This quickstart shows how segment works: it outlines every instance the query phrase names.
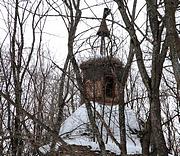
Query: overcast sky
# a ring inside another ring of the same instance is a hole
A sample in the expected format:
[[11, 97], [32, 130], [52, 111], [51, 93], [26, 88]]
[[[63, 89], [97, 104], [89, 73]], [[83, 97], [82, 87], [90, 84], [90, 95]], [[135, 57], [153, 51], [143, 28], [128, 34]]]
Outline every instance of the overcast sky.
[[[48, 17], [45, 26], [43, 36], [43, 43], [44, 49], [48, 49], [49, 50], [51, 55], [59, 65], [62, 65], [67, 54], [67, 31], [61, 17]], [[109, 7], [110, 8], [116, 22], [123, 24], [123, 23], [120, 17], [119, 12], [115, 3], [107, 3], [107, 5], [97, 5], [97, 0], [93, 0], [87, 3], [87, 2], [83, 0], [81, 4], [82, 13], [82, 17], [84, 17], [101, 18], [103, 14], [103, 11], [105, 7]], [[81, 32], [91, 27], [95, 27], [92, 31], [86, 33], [86, 35], [82, 36], [84, 38], [89, 36], [90, 35], [94, 35], [97, 33], [98, 27], [100, 24], [100, 19], [96, 20], [92, 19], [86, 20], [83, 18], [78, 27], [78, 29], [77, 33]], [[4, 20], [7, 22], [7, 10], [3, 7], [3, 3], [1, 1], [0, 14], [0, 42], [2, 43], [7, 33], [7, 29], [6, 27], [7, 23], [6, 24]], [[25, 29], [25, 41], [27, 45], [25, 46], [31, 46], [27, 44], [30, 43], [32, 37], [31, 24], [27, 22], [27, 25]], [[117, 30], [117, 34], [114, 34], [119, 37], [124, 34], [124, 38], [127, 35], [122, 28], [118, 25], [114, 25], [114, 30]], [[141, 19], [146, 16], [143, 13], [139, 15], [138, 20], [140, 21], [136, 23], [140, 26], [145, 22]], [[19, 3], [22, 8], [26, 5], [26, 1], [23, 1]], [[141, 8], [144, 4], [144, 0], [140, 0], [142, 1], [142, 3], [138, 3], [138, 8]], [[27, 4], [30, 6], [32, 5], [34, 0], [31, 0], [31, 2]], [[41, 11], [47, 9], [47, 7], [43, 6]], [[129, 4], [132, 8], [132, 0], [130, 0]], [[11, 11], [14, 12], [10, 4], [9, 7]], [[55, 13], [56, 12], [51, 11], [50, 13], [51, 15]], [[102, 0], [103, 1], [98, 1], [98, 3], [104, 3], [104, 1]], [[108, 16], [108, 19], [112, 20], [111, 16]], [[9, 0], [9, 2], [13, 3], [13, 0]], [[87, 8], [92, 5], [91, 9]], [[29, 18], [29, 22], [33, 19]], [[112, 23], [108, 22], [109, 26]], [[8, 43], [8, 39], [6, 42]], [[109, 29], [111, 29], [110, 26]]]

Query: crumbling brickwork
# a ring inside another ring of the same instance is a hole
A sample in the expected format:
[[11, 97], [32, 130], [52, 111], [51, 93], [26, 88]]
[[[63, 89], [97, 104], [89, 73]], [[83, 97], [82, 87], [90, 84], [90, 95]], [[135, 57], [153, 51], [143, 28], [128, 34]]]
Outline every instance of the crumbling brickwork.
[[121, 76], [121, 74], [123, 69], [122, 62], [115, 58], [110, 58], [112, 59], [105, 57], [101, 58], [91, 59], [81, 64], [80, 67], [82, 71], [84, 81], [84, 85], [86, 93], [86, 94], [90, 101], [92, 101], [99, 102], [99, 103], [111, 105], [112, 104], [118, 104], [119, 97], [117, 81]]

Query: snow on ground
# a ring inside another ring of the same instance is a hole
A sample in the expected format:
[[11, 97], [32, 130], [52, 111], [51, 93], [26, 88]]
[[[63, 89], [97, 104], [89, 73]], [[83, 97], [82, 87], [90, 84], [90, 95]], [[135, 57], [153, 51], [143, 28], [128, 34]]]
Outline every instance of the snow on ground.
[[[89, 146], [94, 150], [99, 150], [98, 143], [93, 141], [92, 132], [92, 130], [89, 121], [87, 111], [85, 105], [86, 104], [83, 104], [70, 116], [64, 121], [60, 130], [60, 134], [63, 139], [69, 144], [78, 145]], [[131, 109], [127, 108], [125, 110], [126, 123], [127, 135], [127, 148], [128, 154], [137, 154], [141, 153], [141, 147], [139, 139], [135, 134], [131, 135], [130, 130], [138, 130], [139, 128], [135, 113]], [[119, 129], [118, 110], [118, 106], [106, 106], [96, 103], [94, 108], [98, 113], [105, 117], [103, 117], [103, 118], [107, 125], [110, 125], [111, 132], [118, 141], [119, 143], [120, 138]], [[120, 154], [120, 151], [117, 145], [111, 140], [110, 135], [109, 137], [106, 130], [102, 125], [102, 124], [98, 118], [96, 122], [100, 131], [102, 129], [103, 139], [106, 143], [106, 149], [117, 154]], [[40, 148], [40, 150], [44, 153], [48, 151], [50, 145], [46, 145]]]

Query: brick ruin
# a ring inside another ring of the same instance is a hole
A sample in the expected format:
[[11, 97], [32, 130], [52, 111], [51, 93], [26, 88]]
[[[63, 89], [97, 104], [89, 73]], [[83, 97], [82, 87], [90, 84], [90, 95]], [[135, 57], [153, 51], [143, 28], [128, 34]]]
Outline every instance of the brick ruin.
[[81, 64], [80, 67], [82, 71], [84, 82], [84, 87], [86, 92], [87, 98], [91, 101], [97, 102], [103, 104], [111, 105], [115, 105], [118, 104], [119, 98], [119, 93], [118, 88], [117, 79], [121, 78], [123, 67], [122, 63], [119, 59], [115, 58], [102, 57], [102, 58], [91, 59]]

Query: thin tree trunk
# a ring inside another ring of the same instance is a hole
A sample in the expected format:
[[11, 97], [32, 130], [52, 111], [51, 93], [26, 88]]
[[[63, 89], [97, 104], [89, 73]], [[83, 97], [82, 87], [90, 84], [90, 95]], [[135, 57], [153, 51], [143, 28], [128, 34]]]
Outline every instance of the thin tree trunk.
[[124, 110], [125, 112], [124, 97], [124, 89], [121, 85], [120, 87], [122, 87], [118, 90], [120, 90], [119, 93], [120, 93], [119, 98], [120, 96], [119, 100], [120, 98], [119, 103], [119, 118], [120, 134], [120, 144], [121, 154], [122, 156], [126, 156], [127, 154], [126, 139], [126, 131], [125, 118], [125, 114]]
[[106, 156], [107, 155], [105, 145], [100, 133], [95, 121], [93, 113], [91, 108], [92, 108], [91, 104], [87, 99], [83, 86], [83, 82], [81, 76], [78, 66], [78, 65], [73, 55], [72, 57], [72, 63], [74, 70], [74, 71], [76, 75], [77, 82], [81, 93], [81, 96], [85, 102], [86, 107], [87, 111], [91, 126], [92, 126], [93, 132], [95, 135], [99, 145], [101, 151], [101, 155], [104, 156]]

